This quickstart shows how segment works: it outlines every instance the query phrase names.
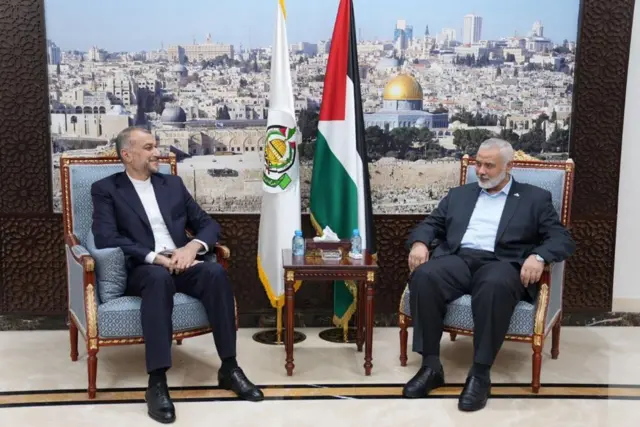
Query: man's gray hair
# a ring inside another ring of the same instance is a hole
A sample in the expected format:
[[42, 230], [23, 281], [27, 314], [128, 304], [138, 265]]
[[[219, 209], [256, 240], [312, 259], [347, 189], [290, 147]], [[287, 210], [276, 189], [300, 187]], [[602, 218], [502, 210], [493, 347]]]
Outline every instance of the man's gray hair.
[[115, 138], [115, 146], [117, 155], [121, 161], [123, 160], [121, 152], [123, 148], [130, 148], [130, 138], [132, 133], [136, 131], [143, 132], [141, 133], [152, 134], [149, 130], [144, 127], [136, 126], [130, 126], [121, 131]]
[[479, 150], [484, 148], [487, 149], [497, 148], [499, 149], [505, 163], [505, 164], [513, 161], [514, 154], [514, 150], [511, 143], [507, 141], [497, 138], [490, 138], [481, 143]]

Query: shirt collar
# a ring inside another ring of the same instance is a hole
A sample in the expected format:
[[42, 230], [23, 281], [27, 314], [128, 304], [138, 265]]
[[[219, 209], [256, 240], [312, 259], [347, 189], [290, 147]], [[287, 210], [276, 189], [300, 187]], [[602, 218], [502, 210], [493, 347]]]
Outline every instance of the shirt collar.
[[129, 178], [129, 179], [134, 185], [137, 184], [141, 185], [146, 184], [150, 182], [150, 177], [145, 180], [141, 180], [132, 178], [128, 173], [129, 172], [125, 172], [127, 177]]
[[498, 192], [493, 194], [489, 194], [486, 189], [482, 189], [481, 191], [488, 195], [493, 196], [503, 193], [508, 196], [513, 182], [513, 179], [510, 175], [510, 178], [506, 185]]

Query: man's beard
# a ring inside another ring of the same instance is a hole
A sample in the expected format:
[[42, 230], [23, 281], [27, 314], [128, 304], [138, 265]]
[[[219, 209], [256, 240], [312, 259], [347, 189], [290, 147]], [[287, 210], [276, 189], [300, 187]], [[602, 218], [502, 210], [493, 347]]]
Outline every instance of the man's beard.
[[478, 184], [482, 189], [489, 190], [496, 187], [497, 186], [506, 178], [507, 172], [505, 169], [504, 171], [494, 178], [489, 180], [483, 181], [480, 178], [480, 176], [478, 176]]
[[150, 159], [147, 164], [147, 168], [148, 172], [152, 173], [152, 174], [157, 172], [158, 170], [159, 165], [153, 163], [158, 161], [158, 159], [156, 158], [152, 158], [154, 159]]

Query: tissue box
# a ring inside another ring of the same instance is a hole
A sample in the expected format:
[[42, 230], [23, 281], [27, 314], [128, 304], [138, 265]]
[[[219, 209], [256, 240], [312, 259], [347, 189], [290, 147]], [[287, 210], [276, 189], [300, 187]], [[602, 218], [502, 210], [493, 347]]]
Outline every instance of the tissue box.
[[350, 240], [330, 241], [331, 242], [319, 241], [313, 241], [313, 239], [306, 239], [305, 246], [307, 256], [316, 257], [320, 257], [328, 259], [333, 259], [337, 256], [335, 254], [339, 253], [341, 258], [351, 250], [351, 244]]

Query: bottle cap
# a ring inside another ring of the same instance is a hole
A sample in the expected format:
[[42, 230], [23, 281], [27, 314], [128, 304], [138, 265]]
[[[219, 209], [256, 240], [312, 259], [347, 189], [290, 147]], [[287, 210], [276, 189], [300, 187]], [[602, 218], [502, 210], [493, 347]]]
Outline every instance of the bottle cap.
[[359, 230], [358, 229], [354, 229], [353, 231], [353, 235], [356, 236], [360, 235], [359, 234]]
[[296, 230], [295, 233], [296, 236], [302, 236], [302, 231], [300, 230]]

